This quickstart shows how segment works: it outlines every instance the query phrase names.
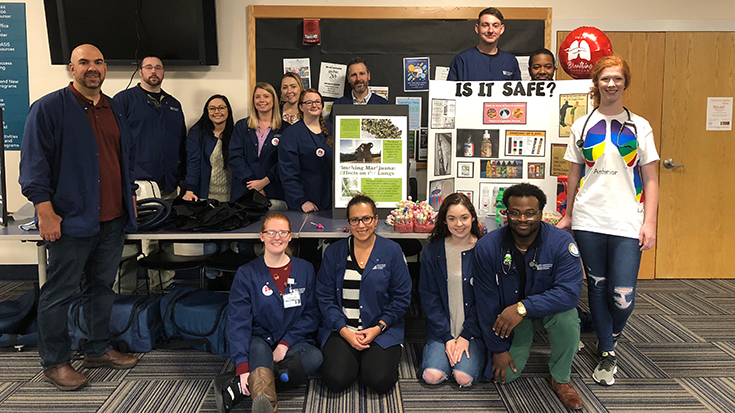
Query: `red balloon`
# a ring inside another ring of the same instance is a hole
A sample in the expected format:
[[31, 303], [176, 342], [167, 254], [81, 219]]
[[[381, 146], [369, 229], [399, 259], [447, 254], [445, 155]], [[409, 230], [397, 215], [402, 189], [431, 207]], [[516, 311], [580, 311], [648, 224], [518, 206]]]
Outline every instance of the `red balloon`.
[[613, 54], [612, 46], [608, 37], [600, 30], [594, 27], [585, 27], [584, 26], [576, 29], [569, 34], [560, 45], [560, 49], [558, 54], [560, 64], [564, 71], [572, 77], [576, 79], [587, 79], [591, 78], [590, 72], [596, 62], [601, 58]]

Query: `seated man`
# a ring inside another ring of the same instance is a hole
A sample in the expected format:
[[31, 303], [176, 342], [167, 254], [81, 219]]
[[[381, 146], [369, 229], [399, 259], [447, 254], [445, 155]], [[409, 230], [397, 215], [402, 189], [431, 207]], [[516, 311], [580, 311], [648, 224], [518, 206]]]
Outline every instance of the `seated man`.
[[583, 271], [577, 246], [570, 234], [541, 221], [546, 196], [541, 189], [532, 184], [522, 183], [507, 188], [502, 199], [508, 210], [508, 225], [484, 236], [476, 243], [473, 265], [473, 273], [477, 312], [483, 315], [479, 320], [482, 336], [488, 351], [488, 360], [493, 360], [486, 368], [484, 375], [502, 383], [512, 381], [519, 377], [528, 359], [534, 331], [546, 331], [549, 335], [551, 348], [549, 384], [566, 408], [582, 409], [582, 400], [570, 382], [572, 361], [577, 351], [580, 333], [579, 319], [575, 308], [579, 300], [583, 279]]

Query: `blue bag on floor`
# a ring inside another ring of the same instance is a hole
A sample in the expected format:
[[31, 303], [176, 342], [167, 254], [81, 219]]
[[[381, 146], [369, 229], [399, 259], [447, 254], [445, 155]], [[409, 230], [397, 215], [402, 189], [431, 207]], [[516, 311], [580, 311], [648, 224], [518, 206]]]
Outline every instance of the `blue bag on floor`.
[[229, 353], [226, 338], [227, 310], [229, 299], [229, 294], [225, 293], [201, 290], [193, 287], [183, 286], [176, 286], [161, 298], [161, 312], [164, 328], [164, 344], [158, 347], [166, 349], [193, 348], [229, 358]]
[[[146, 296], [128, 295], [116, 295], [110, 320], [110, 340], [114, 347], [120, 351], [127, 352], [149, 352], [157, 345], [161, 338], [162, 328], [159, 305], [161, 299]], [[81, 294], [77, 292], [72, 300], [68, 314], [68, 325], [73, 351], [81, 350], [81, 341], [87, 339], [88, 331], [83, 315], [83, 309], [81, 305]]]
[[0, 302], [0, 347], [15, 347], [19, 350], [24, 346], [36, 346], [38, 341], [37, 320], [38, 294], [39, 296], [38, 284], [34, 282], [34, 288], [28, 291], [15, 300]]

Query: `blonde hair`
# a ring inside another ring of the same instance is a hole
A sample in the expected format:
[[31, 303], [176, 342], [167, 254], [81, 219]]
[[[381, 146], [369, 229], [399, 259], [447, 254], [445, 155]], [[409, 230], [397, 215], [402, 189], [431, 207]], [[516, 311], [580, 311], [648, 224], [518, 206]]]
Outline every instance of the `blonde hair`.
[[261, 89], [271, 94], [273, 101], [273, 105], [271, 117], [271, 130], [281, 129], [282, 120], [277, 98], [278, 96], [273, 86], [265, 82], [258, 82], [253, 90], [252, 97], [251, 95], [250, 114], [248, 120], [248, 127], [252, 129], [257, 129], [258, 125], [258, 112], [255, 106], [255, 94], [257, 89]]
[[600, 92], [598, 84], [600, 75], [604, 69], [612, 67], [619, 67], [622, 69], [625, 79], [625, 89], [627, 89], [630, 83], [631, 75], [629, 66], [622, 58], [617, 55], [612, 55], [608, 56], [605, 56], [599, 59], [592, 68], [591, 73], [593, 84], [589, 93], [593, 100], [594, 107], [599, 107], [600, 103]]
[[[298, 73], [292, 72], [287, 72], [282, 76], [280, 85], [282, 88], [283, 82], [283, 80], [288, 77], [289, 77], [295, 80], [299, 87], [299, 90], [302, 91], [304, 90], [304, 86], [303, 81], [301, 77]], [[282, 96], [281, 97], [281, 101], [283, 101]], [[298, 102], [297, 105], [298, 107]]]

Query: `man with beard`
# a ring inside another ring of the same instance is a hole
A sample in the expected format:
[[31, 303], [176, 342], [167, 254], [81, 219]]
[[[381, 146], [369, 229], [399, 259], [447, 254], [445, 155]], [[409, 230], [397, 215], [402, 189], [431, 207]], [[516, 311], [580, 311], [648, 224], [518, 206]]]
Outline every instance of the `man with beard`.
[[137, 362], [136, 355], [119, 353], [110, 346], [109, 324], [115, 296], [111, 288], [124, 243], [124, 233], [136, 231], [135, 186], [132, 172], [131, 135], [119, 105], [100, 91], [107, 69], [102, 53], [93, 45], [85, 44], [73, 49], [69, 66], [73, 80], [68, 86], [40, 98], [30, 108], [22, 141], [19, 182], [23, 193], [35, 206], [40, 236], [45, 240], [48, 253], [47, 280], [41, 289], [38, 307], [39, 352], [44, 370], [44, 379], [62, 390], [76, 390], [87, 385], [87, 379], [70, 365], [71, 344], [67, 326], [67, 312], [73, 295], [81, 285], [81, 302], [89, 336], [82, 346], [85, 367], [132, 368]]
[[[364, 59], [360, 57], [355, 57], [347, 63], [347, 80], [351, 87], [352, 91], [350, 95], [344, 96], [334, 101], [333, 105], [347, 104], [360, 105], [389, 104], [388, 100], [374, 93], [369, 90], [369, 82], [371, 78], [371, 74]], [[330, 113], [327, 124], [330, 135], [334, 136], [334, 114]]]
[[508, 225], [486, 235], [477, 242], [473, 262], [474, 285], [479, 323], [488, 352], [488, 359], [493, 361], [486, 366], [485, 375], [501, 383], [507, 383], [519, 377], [528, 359], [534, 331], [547, 331], [551, 348], [549, 384], [564, 405], [571, 409], [582, 409], [582, 400], [570, 382], [572, 360], [578, 350], [580, 327], [576, 307], [580, 296], [583, 278], [583, 271], [577, 246], [570, 234], [542, 221], [543, 209], [546, 203], [546, 196], [540, 188], [527, 182], [508, 187], [504, 192], [503, 201], [507, 208]]
[[[135, 180], [155, 182], [158, 186], [161, 198], [170, 201], [177, 197], [179, 187], [183, 191], [186, 163], [186, 128], [183, 111], [180, 102], [161, 88], [164, 77], [164, 69], [162, 61], [158, 57], [150, 56], [142, 60], [139, 72], [141, 82], [135, 87], [121, 91], [114, 98], [123, 108], [134, 139], [135, 171]], [[127, 260], [121, 271], [121, 279], [115, 287], [116, 291], [127, 293], [131, 292], [137, 287], [137, 260]], [[174, 271], [160, 271], [150, 270], [151, 289], [163, 288], [170, 284], [175, 274]], [[147, 254], [158, 249], [158, 244], [154, 241], [143, 241], [143, 251]]]
[[531, 79], [535, 81], [553, 81], [555, 72], [555, 59], [553, 53], [549, 50], [545, 48], [542, 48], [535, 51], [530, 55], [528, 65], [529, 65], [528, 70]]
[[498, 48], [498, 42], [505, 29], [503, 22], [504, 18], [502, 13], [498, 9], [491, 7], [481, 11], [475, 26], [475, 31], [479, 37], [478, 45], [456, 55], [450, 65], [450, 70], [447, 79], [451, 81], [483, 81], [506, 80], [521, 80], [521, 74], [517, 59], [513, 55]]

